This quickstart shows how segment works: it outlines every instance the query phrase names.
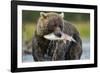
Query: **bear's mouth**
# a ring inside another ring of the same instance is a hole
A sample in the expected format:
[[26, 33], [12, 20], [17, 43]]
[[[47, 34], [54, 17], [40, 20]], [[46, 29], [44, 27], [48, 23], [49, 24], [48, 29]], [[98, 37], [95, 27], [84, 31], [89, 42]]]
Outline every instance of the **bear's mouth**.
[[70, 41], [76, 42], [76, 40], [71, 36], [62, 32], [61, 31], [61, 35], [59, 36], [58, 36], [54, 33], [49, 33], [51, 34], [44, 35], [44, 38], [48, 40], [53, 40], [64, 41], [66, 43], [67, 40]]

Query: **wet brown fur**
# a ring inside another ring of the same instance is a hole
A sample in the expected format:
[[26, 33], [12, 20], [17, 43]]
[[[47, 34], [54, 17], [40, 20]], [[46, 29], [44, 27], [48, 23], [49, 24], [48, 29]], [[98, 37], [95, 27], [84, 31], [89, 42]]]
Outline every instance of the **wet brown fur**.
[[[61, 14], [55, 13], [44, 13], [44, 14], [40, 16], [37, 24], [37, 29], [35, 33], [35, 36], [33, 37], [32, 46], [32, 51], [33, 57], [35, 61], [42, 61], [51, 60], [49, 61], [54, 60], [76, 60], [81, 58], [82, 50], [82, 43], [79, 33], [75, 27], [74, 28], [73, 24], [69, 23], [69, 22], [64, 20], [62, 16], [59, 15]], [[67, 41], [65, 45], [65, 43], [62, 42], [64, 41], [55, 41], [51, 42], [51, 44], [50, 46], [49, 44], [50, 42], [50, 41], [44, 38], [43, 36], [52, 32], [56, 32], [54, 31], [61, 31], [71, 36], [75, 39], [77, 43], [73, 42], [71, 42]], [[55, 50], [56, 47], [57, 49], [57, 50], [54, 57], [53, 58], [53, 54]], [[56, 30], [56, 28], [60, 28], [60, 30]], [[58, 43], [58, 47], [57, 45]], [[49, 48], [48, 47], [49, 45]]]

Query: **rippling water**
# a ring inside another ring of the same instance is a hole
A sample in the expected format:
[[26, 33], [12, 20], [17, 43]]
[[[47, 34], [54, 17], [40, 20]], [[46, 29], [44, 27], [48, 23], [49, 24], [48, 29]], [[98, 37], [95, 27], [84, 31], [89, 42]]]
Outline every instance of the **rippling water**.
[[[82, 45], [83, 49], [83, 52], [81, 58], [82, 59], [90, 59], [90, 44], [89, 40], [85, 40], [85, 42], [84, 40]], [[24, 56], [23, 54], [22, 61], [25, 62], [33, 62], [33, 58], [31, 54], [27, 54], [29, 55], [26, 54]]]

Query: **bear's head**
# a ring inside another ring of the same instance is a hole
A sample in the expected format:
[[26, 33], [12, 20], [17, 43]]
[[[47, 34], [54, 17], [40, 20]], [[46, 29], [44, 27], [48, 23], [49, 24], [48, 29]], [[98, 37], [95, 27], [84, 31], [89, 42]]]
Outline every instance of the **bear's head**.
[[37, 34], [42, 35], [46, 35], [53, 32], [54, 33], [58, 36], [60, 37], [62, 35], [60, 33], [63, 29], [64, 19], [63, 21], [64, 15], [64, 13], [59, 14], [57, 13], [52, 12], [48, 13], [40, 12], [40, 17], [38, 21], [37, 28]]

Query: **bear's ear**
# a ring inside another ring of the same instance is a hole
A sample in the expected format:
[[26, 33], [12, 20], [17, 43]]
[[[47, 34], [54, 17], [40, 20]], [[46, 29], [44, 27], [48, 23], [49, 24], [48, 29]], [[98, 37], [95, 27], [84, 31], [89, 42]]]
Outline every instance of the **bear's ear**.
[[59, 15], [63, 18], [64, 18], [64, 14], [63, 12]]
[[47, 14], [43, 12], [40, 12], [40, 16], [44, 18], [48, 17], [47, 16]]

